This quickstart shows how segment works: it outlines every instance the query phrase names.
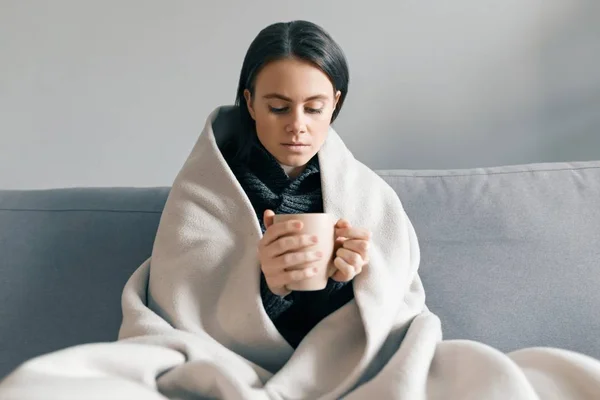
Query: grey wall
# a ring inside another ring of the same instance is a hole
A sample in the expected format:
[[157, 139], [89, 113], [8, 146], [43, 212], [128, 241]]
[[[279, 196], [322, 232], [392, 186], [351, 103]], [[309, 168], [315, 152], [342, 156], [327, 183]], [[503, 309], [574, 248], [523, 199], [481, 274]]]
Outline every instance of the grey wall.
[[462, 168], [534, 162], [600, 159], [600, 4], [597, 0], [405, 1], [161, 1], [0, 0], [0, 188], [36, 188], [78, 186], [142, 186], [169, 185], [189, 152], [209, 112], [216, 106], [233, 102], [239, 70], [248, 44], [263, 26], [278, 20], [309, 19], [324, 26], [345, 49], [351, 68], [350, 95], [336, 127], [357, 157], [373, 168]]

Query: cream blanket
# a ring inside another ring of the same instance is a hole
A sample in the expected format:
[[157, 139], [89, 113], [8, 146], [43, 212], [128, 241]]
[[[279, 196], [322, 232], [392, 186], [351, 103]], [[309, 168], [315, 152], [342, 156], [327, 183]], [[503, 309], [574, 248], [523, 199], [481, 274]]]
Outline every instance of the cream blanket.
[[355, 159], [332, 128], [319, 155], [325, 211], [373, 232], [370, 263], [354, 281], [355, 299], [319, 323], [294, 352], [278, 332], [263, 309], [259, 292], [260, 272], [256, 250], [261, 233], [253, 208], [219, 151], [217, 145], [237, 129], [232, 108], [226, 107], [214, 111], [175, 181], [162, 216], [151, 258], [141, 265], [125, 286], [122, 301], [124, 316], [118, 342], [79, 345], [27, 361], [0, 384], [0, 399], [188, 399], [211, 398], [234, 399], [437, 399], [600, 399], [600, 362], [586, 356], [557, 349], [533, 348], [506, 355], [488, 346], [473, 341], [443, 341], [439, 319], [427, 309], [418, 270], [420, 255], [416, 234], [395, 192], [377, 175]]

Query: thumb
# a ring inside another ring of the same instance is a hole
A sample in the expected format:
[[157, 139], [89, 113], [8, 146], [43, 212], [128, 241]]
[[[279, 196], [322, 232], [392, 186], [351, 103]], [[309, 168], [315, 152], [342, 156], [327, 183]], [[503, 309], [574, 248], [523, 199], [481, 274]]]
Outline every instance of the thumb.
[[335, 227], [339, 229], [342, 228], [347, 228], [351, 227], [351, 225], [348, 220], [341, 218], [343, 219], [339, 219], [336, 224]]
[[265, 209], [263, 220], [266, 229], [267, 228], [268, 229], [274, 222], [274, 218], [273, 218], [275, 214], [272, 210], [268, 209], [266, 211]]

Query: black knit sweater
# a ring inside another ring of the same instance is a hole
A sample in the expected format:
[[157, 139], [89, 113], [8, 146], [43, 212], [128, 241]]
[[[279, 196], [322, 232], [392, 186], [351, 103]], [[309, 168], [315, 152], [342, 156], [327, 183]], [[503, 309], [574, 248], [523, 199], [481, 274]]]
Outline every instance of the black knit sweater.
[[[311, 213], [323, 212], [323, 206], [318, 158], [316, 156], [311, 159], [302, 173], [294, 179], [290, 179], [273, 156], [261, 144], [256, 144], [252, 150], [249, 159], [244, 162], [236, 161], [233, 156], [224, 151], [224, 156], [251, 202], [263, 232], [266, 230], [263, 221], [264, 210], [271, 209], [277, 214]], [[325, 289], [319, 291], [293, 292], [285, 298], [274, 294], [268, 288], [264, 275], [262, 272], [260, 285], [262, 301], [266, 312], [284, 338], [295, 348], [306, 335], [317, 323], [352, 299], [353, 295], [352, 282], [347, 284], [329, 280]]]

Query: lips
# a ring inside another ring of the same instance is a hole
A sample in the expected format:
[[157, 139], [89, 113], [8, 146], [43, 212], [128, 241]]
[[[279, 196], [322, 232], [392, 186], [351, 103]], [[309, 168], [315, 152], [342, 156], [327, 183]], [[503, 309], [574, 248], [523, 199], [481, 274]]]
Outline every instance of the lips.
[[298, 154], [302, 154], [309, 150], [310, 149], [310, 145], [302, 143], [296, 143], [292, 142], [290, 143], [282, 143], [281, 145], [289, 152]]

